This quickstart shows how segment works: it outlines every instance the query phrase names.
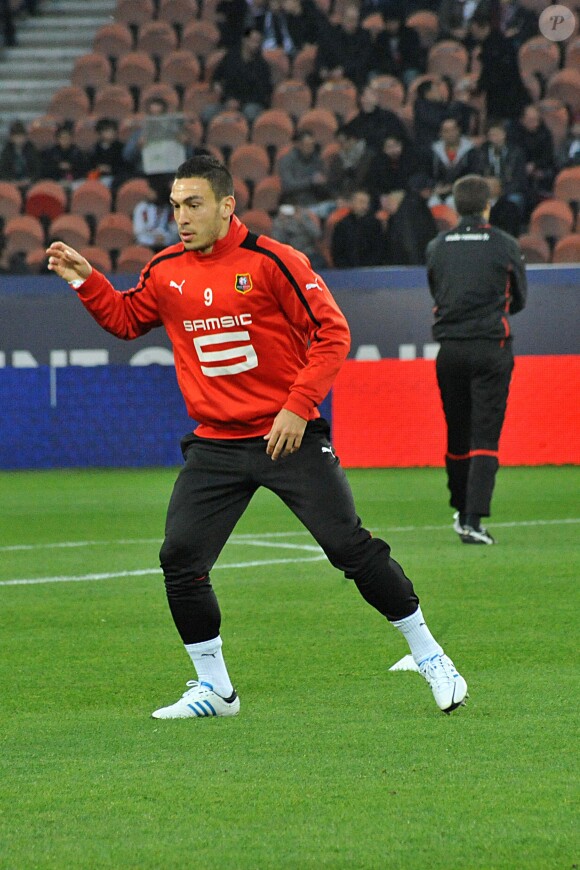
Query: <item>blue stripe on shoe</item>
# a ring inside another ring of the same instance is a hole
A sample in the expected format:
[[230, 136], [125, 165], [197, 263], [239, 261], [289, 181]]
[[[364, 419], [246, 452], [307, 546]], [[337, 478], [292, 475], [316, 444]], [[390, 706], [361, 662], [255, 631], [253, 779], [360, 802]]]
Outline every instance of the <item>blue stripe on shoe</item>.
[[216, 716], [218, 715], [215, 709], [211, 703], [207, 700], [202, 701], [204, 702], [199, 702], [205, 704], [209, 709], [211, 711], [211, 715]]

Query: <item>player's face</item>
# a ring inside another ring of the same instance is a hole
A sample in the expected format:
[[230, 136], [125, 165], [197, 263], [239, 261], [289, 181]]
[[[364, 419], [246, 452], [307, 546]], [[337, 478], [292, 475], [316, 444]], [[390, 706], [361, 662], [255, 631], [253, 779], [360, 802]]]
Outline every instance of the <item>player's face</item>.
[[201, 178], [179, 178], [174, 181], [170, 195], [170, 199], [180, 237], [186, 250], [198, 251], [202, 253], [210, 253], [216, 241], [227, 234], [229, 227], [229, 220], [235, 205], [233, 197], [228, 196], [218, 201], [207, 179]]

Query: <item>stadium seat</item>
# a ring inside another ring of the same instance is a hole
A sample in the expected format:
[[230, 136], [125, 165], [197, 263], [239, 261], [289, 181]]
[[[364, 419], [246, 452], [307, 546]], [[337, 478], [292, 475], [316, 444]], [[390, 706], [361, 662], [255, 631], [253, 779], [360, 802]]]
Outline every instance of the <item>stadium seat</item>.
[[266, 49], [262, 52], [263, 56], [270, 68], [272, 84], [275, 85], [288, 78], [290, 73], [290, 59], [282, 47], [276, 47], [278, 48]]
[[4, 254], [9, 257], [18, 253], [25, 253], [45, 245], [45, 233], [42, 225], [39, 219], [31, 215], [18, 215], [6, 221], [3, 232], [5, 241]]
[[376, 93], [378, 100], [378, 104], [380, 108], [396, 111], [403, 105], [405, 97], [405, 90], [403, 84], [397, 77], [390, 75], [378, 75], [373, 77], [370, 83], [372, 90]]
[[71, 84], [77, 87], [83, 88], [91, 99], [97, 88], [110, 82], [112, 75], [112, 68], [110, 60], [101, 53], [94, 52], [79, 56], [75, 61], [71, 77]]
[[203, 64], [203, 80], [210, 82], [213, 81], [214, 72], [224, 56], [227, 50], [223, 48], [218, 48], [209, 52], [204, 58], [200, 58]]
[[552, 98], [559, 99], [565, 104], [569, 106], [572, 113], [575, 114], [580, 113], [580, 69], [572, 68], [564, 68], [554, 73], [549, 79], [546, 90], [546, 98]]
[[416, 31], [423, 47], [430, 48], [436, 41], [439, 31], [439, 20], [436, 13], [428, 10], [420, 10], [408, 15], [405, 22], [406, 26]]
[[238, 146], [246, 142], [248, 138], [249, 129], [247, 120], [240, 112], [230, 111], [223, 111], [214, 116], [210, 121], [207, 128], [206, 137], [206, 142], [219, 148], [232, 150]]
[[174, 113], [179, 111], [179, 98], [177, 92], [173, 86], [169, 84], [160, 82], [156, 82], [148, 85], [141, 91], [140, 104], [140, 108], [143, 109], [151, 99], [158, 98], [163, 100], [167, 103], [169, 113]]
[[148, 247], [140, 245], [130, 245], [121, 250], [117, 259], [116, 271], [120, 273], [140, 273], [154, 255], [154, 251]]
[[543, 91], [543, 85], [540, 77], [532, 73], [525, 73], [520, 76], [533, 104], [536, 103], [541, 99]]
[[207, 107], [219, 104], [219, 98], [208, 82], [196, 82], [186, 87], [182, 102], [182, 110], [186, 113], [190, 113], [196, 115], [200, 115]]
[[91, 230], [85, 218], [81, 215], [68, 213], [60, 215], [51, 222], [48, 232], [48, 242], [59, 240], [77, 249], [89, 245], [91, 234]]
[[161, 0], [159, 6], [158, 19], [167, 22], [173, 26], [180, 29], [197, 18], [198, 10], [196, 0]]
[[242, 219], [243, 223], [247, 226], [250, 231], [258, 235], [262, 234], [267, 235], [271, 235], [272, 225], [272, 219], [268, 213], [262, 209], [252, 208], [244, 212]]
[[165, 21], [156, 20], [143, 23], [140, 27], [138, 32], [136, 46], [137, 50], [147, 53], [159, 62], [166, 56], [178, 48], [178, 39], [174, 29]]
[[541, 114], [543, 120], [551, 132], [555, 148], [559, 147], [567, 135], [569, 122], [569, 116], [567, 108], [561, 100], [552, 98], [538, 101], [537, 106]]
[[439, 232], [451, 229], [459, 222], [459, 216], [455, 210], [446, 204], [439, 204], [430, 207], [430, 209], [436, 224]]
[[253, 207], [267, 212], [271, 214], [277, 210], [281, 196], [281, 183], [280, 178], [277, 174], [273, 174], [266, 177], [257, 183], [254, 189], [252, 200]]
[[91, 115], [84, 118], [77, 119], [74, 124], [74, 140], [76, 145], [84, 151], [90, 151], [97, 141], [96, 124], [96, 118]]
[[[246, 182], [241, 178], [234, 175], [233, 177], [234, 193], [234, 197], [236, 201], [236, 211], [240, 216], [249, 207], [250, 201], [250, 191]], [[223, 159], [222, 155], [220, 154], [218, 159]]]
[[577, 35], [571, 38], [567, 44], [565, 50], [565, 67], [569, 68], [578, 69], [580, 68], [580, 36]]
[[557, 175], [554, 181], [553, 190], [554, 195], [557, 199], [562, 200], [572, 205], [573, 209], [577, 210], [580, 203], [580, 165], [578, 166], [563, 168]]
[[79, 214], [92, 219], [96, 221], [111, 210], [112, 195], [110, 189], [97, 180], [86, 180], [73, 191], [71, 197], [70, 212], [74, 214]]
[[156, 67], [154, 61], [148, 53], [141, 51], [133, 51], [124, 55], [118, 60], [115, 81], [116, 84], [141, 90], [155, 81], [156, 73]]
[[95, 245], [109, 251], [120, 251], [126, 247], [135, 244], [132, 220], [129, 216], [119, 213], [110, 213], [102, 216], [97, 223], [95, 237]]
[[51, 114], [46, 114], [32, 119], [28, 125], [28, 137], [33, 144], [41, 151], [54, 145], [56, 129], [62, 120]]
[[89, 97], [83, 88], [72, 85], [60, 88], [53, 94], [50, 100], [47, 112], [49, 114], [65, 120], [76, 120], [89, 114], [91, 107]]
[[543, 237], [531, 234], [522, 234], [518, 239], [521, 250], [525, 258], [526, 263], [531, 264], [544, 264], [550, 262], [550, 247]]
[[300, 117], [303, 113], [311, 108], [312, 100], [312, 94], [310, 88], [300, 79], [292, 78], [278, 84], [274, 89], [272, 97], [272, 108], [286, 111], [291, 117], [296, 118]]
[[368, 32], [374, 40], [379, 34], [385, 30], [385, 24], [384, 19], [381, 13], [375, 12], [376, 13], [371, 13], [365, 16], [361, 23], [362, 28]]
[[110, 84], [98, 89], [95, 95], [93, 114], [98, 118], [110, 118], [120, 121], [127, 116], [132, 114], [134, 107], [133, 97], [128, 87], [118, 84]]
[[267, 148], [272, 147], [277, 148], [292, 140], [294, 128], [294, 126], [291, 116], [285, 111], [281, 109], [271, 109], [265, 111], [255, 119], [252, 131], [252, 142]]
[[0, 224], [11, 218], [16, 216], [21, 213], [23, 204], [22, 194], [18, 185], [12, 182], [1, 180], [0, 183]]
[[182, 45], [187, 47], [198, 59], [204, 60], [210, 53], [216, 49], [220, 38], [220, 32], [216, 24], [211, 21], [210, 20], [193, 20], [184, 27], [182, 41]]
[[541, 236], [547, 240], [556, 240], [573, 232], [574, 218], [573, 212], [568, 203], [558, 199], [550, 199], [542, 202], [534, 208], [530, 216], [529, 229], [530, 233]]
[[336, 116], [330, 110], [321, 108], [313, 108], [304, 113], [297, 121], [297, 131], [307, 130], [311, 132], [319, 145], [323, 146], [333, 139], [338, 129], [338, 124]]
[[469, 53], [463, 44], [455, 40], [441, 40], [433, 45], [429, 50], [428, 54], [427, 71], [430, 73], [437, 74], [449, 78], [453, 83], [464, 76], [467, 71], [469, 60]]
[[554, 248], [552, 260], [553, 263], [580, 263], [580, 233], [573, 233], [559, 239]]
[[133, 178], [122, 183], [117, 190], [115, 201], [115, 211], [126, 215], [132, 217], [136, 205], [151, 196], [152, 190], [146, 178]]
[[357, 112], [357, 91], [355, 85], [349, 79], [343, 79], [338, 81], [327, 81], [320, 85], [316, 91], [314, 108], [319, 109], [326, 109], [332, 112], [339, 117], [343, 124]]
[[560, 52], [557, 43], [546, 39], [544, 36], [536, 36], [529, 39], [521, 45], [518, 51], [518, 61], [521, 75], [531, 74], [539, 77], [545, 83], [558, 68], [560, 63]]
[[234, 148], [230, 156], [229, 167], [231, 173], [243, 179], [246, 183], [250, 182], [253, 185], [265, 178], [268, 175], [270, 162], [267, 152], [264, 146], [254, 143], [244, 143]]
[[97, 246], [87, 246], [79, 249], [79, 253], [88, 260], [91, 265], [99, 271], [104, 273], [108, 273], [112, 272], [112, 261], [109, 252]]
[[291, 76], [294, 79], [305, 81], [314, 72], [317, 52], [317, 45], [306, 45], [296, 53], [292, 66], [292, 71]]
[[201, 67], [197, 58], [187, 49], [180, 49], [166, 55], [161, 62], [160, 76], [159, 80], [163, 83], [168, 84], [176, 88], [182, 96], [188, 86], [199, 80], [201, 72]]
[[[93, 51], [102, 54], [115, 62], [119, 57], [133, 50], [133, 36], [128, 25], [120, 21], [116, 21], [104, 25], [99, 28], [94, 36], [93, 45]], [[135, 6], [140, 5], [134, 3]]]
[[153, 0], [139, 0], [139, 3], [134, 0], [117, 0], [116, 7], [114, 13], [115, 21], [127, 25], [133, 29], [136, 34], [140, 26], [145, 23], [154, 19], [155, 13], [155, 6]]
[[335, 155], [340, 151], [340, 142], [335, 139], [325, 145], [321, 150], [321, 157], [324, 162], [325, 166], [325, 170], [328, 171], [332, 160]]
[[40, 246], [26, 252], [25, 259], [26, 266], [30, 273], [35, 274], [39, 274], [46, 271], [48, 260], [46, 253], [46, 249], [44, 246]]
[[60, 183], [54, 180], [46, 179], [34, 183], [27, 191], [25, 195], [24, 211], [27, 215], [31, 215], [37, 218], [52, 220], [65, 212], [67, 207], [67, 196], [66, 192]]

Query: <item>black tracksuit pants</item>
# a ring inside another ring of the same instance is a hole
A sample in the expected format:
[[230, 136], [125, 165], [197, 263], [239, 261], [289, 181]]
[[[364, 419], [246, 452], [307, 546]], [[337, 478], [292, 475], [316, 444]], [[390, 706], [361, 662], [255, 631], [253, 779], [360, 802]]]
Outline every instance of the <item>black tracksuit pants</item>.
[[442, 340], [436, 364], [437, 377], [447, 425], [447, 442], [446, 465], [451, 506], [463, 513], [489, 516], [498, 463], [498, 443], [504, 420], [511, 376], [514, 364], [511, 342], [488, 339]]
[[165, 538], [160, 554], [169, 604], [176, 626], [185, 644], [211, 640], [219, 634], [221, 617], [217, 599], [210, 582], [209, 574], [225, 544], [256, 490], [262, 485], [275, 492], [311, 533], [333, 565], [354, 581], [364, 599], [391, 621], [402, 619], [416, 611], [419, 602], [411, 583], [397, 562], [390, 557], [390, 546], [364, 529], [357, 515], [349, 483], [328, 439], [328, 425], [323, 419], [308, 422], [300, 450], [274, 462], [266, 453], [266, 442], [261, 438], [218, 440], [189, 435], [182, 442], [185, 464], [176, 481], [168, 509]]

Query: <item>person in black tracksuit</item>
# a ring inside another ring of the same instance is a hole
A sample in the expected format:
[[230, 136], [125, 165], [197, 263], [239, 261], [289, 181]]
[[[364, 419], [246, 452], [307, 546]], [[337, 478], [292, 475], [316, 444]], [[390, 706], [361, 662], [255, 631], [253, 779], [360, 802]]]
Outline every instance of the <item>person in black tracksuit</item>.
[[504, 419], [512, 370], [514, 364], [509, 316], [522, 310], [526, 302], [527, 284], [522, 254], [516, 239], [487, 222], [489, 211], [489, 189], [484, 178], [468, 174], [455, 183], [453, 192], [460, 221], [453, 229], [439, 234], [427, 247], [427, 270], [430, 291], [435, 303], [434, 312], [433, 337], [440, 345], [436, 369], [447, 426], [446, 466], [451, 506], [455, 508], [454, 528], [464, 543], [493, 544], [495, 539], [480, 524], [481, 517], [489, 515], [498, 463], [498, 443]]

